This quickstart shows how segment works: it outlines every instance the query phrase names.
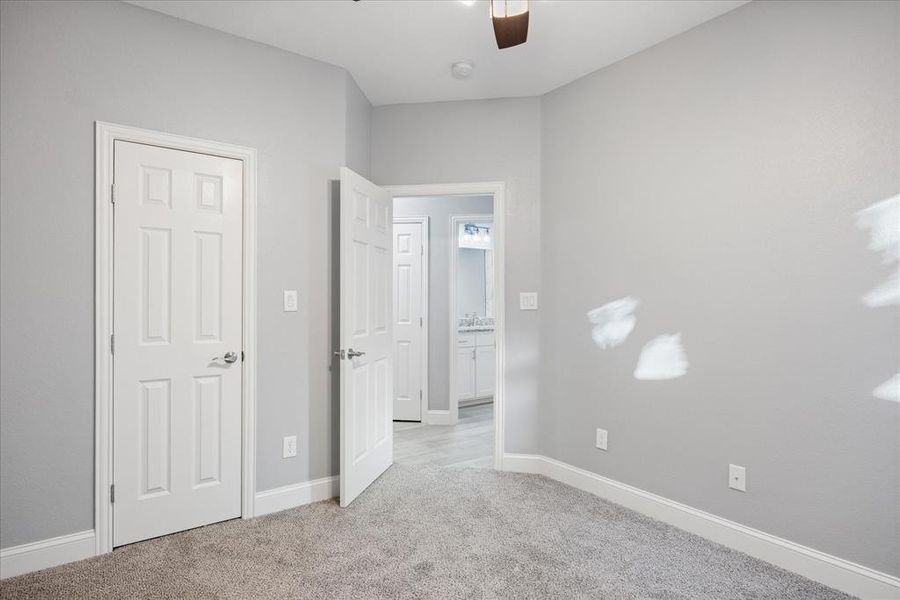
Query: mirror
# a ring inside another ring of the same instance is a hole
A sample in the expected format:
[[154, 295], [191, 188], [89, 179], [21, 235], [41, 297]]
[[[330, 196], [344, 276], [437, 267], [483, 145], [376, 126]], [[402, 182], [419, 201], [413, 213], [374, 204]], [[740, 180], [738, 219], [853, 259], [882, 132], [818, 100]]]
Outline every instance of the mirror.
[[491, 221], [481, 221], [477, 223], [459, 223], [457, 258], [457, 318], [473, 317], [494, 317], [493, 234], [493, 226]]

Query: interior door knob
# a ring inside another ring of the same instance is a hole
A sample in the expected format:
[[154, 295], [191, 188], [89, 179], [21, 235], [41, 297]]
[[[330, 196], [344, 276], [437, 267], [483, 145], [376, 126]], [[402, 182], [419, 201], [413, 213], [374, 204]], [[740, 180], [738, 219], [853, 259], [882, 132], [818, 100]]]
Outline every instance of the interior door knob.
[[224, 357], [215, 357], [211, 360], [225, 360], [223, 361], [230, 364], [238, 361], [238, 356], [236, 352], [229, 351], [225, 353]]
[[363, 356], [366, 354], [364, 351], [355, 351], [351, 348], [350, 348], [347, 353], [347, 357], [350, 359]]

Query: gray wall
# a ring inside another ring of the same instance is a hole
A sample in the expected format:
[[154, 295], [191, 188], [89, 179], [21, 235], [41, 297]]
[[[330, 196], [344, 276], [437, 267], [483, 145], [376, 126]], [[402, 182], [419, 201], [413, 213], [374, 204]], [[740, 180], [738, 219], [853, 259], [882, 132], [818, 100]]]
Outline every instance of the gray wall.
[[537, 429], [537, 383], [539, 315], [537, 311], [522, 312], [518, 311], [518, 292], [523, 291], [540, 291], [540, 171], [540, 98], [526, 98], [480, 101], [398, 105], [373, 108], [372, 127], [372, 175], [375, 182], [383, 185], [488, 181], [505, 181], [507, 186], [506, 229], [506, 401], [506, 452], [535, 452]]
[[[872, 389], [896, 372], [900, 359], [898, 310], [863, 307], [859, 297], [883, 279], [888, 270], [854, 224], [854, 212], [900, 192], [899, 3], [755, 2], [547, 95], [543, 103], [543, 289], [541, 344], [541, 452], [563, 461], [765, 531], [895, 575], [900, 574], [900, 480], [900, 405], [872, 397]], [[680, 332], [691, 366], [683, 379], [638, 382], [631, 376], [642, 345], [658, 334]], [[622, 346], [602, 352], [592, 344], [587, 310], [630, 293], [640, 299], [635, 330]], [[746, 466], [748, 491], [743, 494], [727, 488], [728, 463]], [[594, 449], [594, 427], [609, 429], [609, 452]]]
[[[541, 453], [880, 570], [900, 575], [900, 409], [870, 395], [900, 364], [900, 317], [895, 309], [868, 309], [858, 299], [886, 274], [853, 222], [853, 212], [900, 191], [898, 3], [776, 2], [755, 2], [541, 98], [370, 107], [343, 70], [120, 3], [0, 3], [0, 333], [0, 546], [5, 547], [91, 528], [93, 504], [93, 121], [104, 120], [251, 146], [259, 149], [259, 490], [337, 473], [335, 413], [328, 367], [333, 333], [331, 181], [345, 163], [384, 184], [501, 180], [507, 182], [507, 452]], [[635, 381], [631, 376], [640, 347], [655, 334], [681, 332], [691, 365], [685, 378], [661, 382]], [[631, 293], [641, 299], [636, 329], [621, 347], [601, 352], [591, 342], [586, 310]], [[748, 467], [748, 493], [726, 489], [728, 462]], [[539, 312], [518, 312], [518, 292], [543, 290]], [[300, 288], [300, 313], [281, 313], [281, 288]], [[300, 457], [280, 460], [281, 435], [298, 434]], [[610, 430], [609, 452], [592, 448], [595, 426]]]
[[346, 97], [345, 141], [346, 149], [346, 166], [366, 177], [370, 177], [371, 122], [372, 106], [351, 75], [346, 72], [345, 79], [347, 88]]
[[[330, 186], [345, 161], [364, 173], [368, 168], [368, 105], [344, 70], [125, 4], [101, 2], [1, 3], [0, 8], [0, 139], [0, 199], [0, 264], [2, 268], [0, 331], [0, 546], [5, 547], [92, 528], [93, 510], [93, 324], [94, 120], [101, 120], [250, 146], [259, 150], [259, 253], [258, 490], [337, 474], [328, 364], [330, 355], [328, 307], [329, 274]], [[300, 289], [300, 312], [282, 313], [282, 288]], [[281, 436], [298, 434], [299, 457], [281, 460]]]
[[449, 351], [450, 337], [449, 265], [451, 248], [455, 248], [457, 238], [450, 233], [450, 219], [452, 215], [491, 214], [493, 209], [493, 198], [489, 196], [451, 197], [397, 198], [394, 202], [394, 217], [429, 216], [429, 274], [428, 407], [432, 410], [447, 410], [449, 406]]

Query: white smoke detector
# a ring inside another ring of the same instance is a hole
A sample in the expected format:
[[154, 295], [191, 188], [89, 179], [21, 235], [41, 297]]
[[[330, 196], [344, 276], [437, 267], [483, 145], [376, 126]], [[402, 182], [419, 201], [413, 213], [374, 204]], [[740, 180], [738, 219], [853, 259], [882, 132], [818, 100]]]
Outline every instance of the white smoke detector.
[[451, 72], [454, 78], [464, 80], [470, 77], [474, 69], [474, 64], [469, 61], [461, 61], [452, 64], [451, 68]]

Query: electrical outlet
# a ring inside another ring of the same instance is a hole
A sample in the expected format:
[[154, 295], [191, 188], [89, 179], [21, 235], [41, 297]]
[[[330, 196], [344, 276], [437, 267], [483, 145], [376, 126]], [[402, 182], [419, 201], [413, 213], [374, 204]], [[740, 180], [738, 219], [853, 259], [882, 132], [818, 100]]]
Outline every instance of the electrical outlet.
[[297, 436], [287, 436], [283, 438], [283, 458], [287, 458], [296, 457], [297, 453]]
[[742, 492], [746, 492], [746, 471], [745, 467], [729, 464], [729, 487]]
[[298, 309], [298, 290], [283, 290], [283, 312], [296, 312]]
[[607, 450], [608, 432], [604, 429], [598, 428], [596, 430], [596, 438], [595, 442], [596, 448], [603, 450]]

